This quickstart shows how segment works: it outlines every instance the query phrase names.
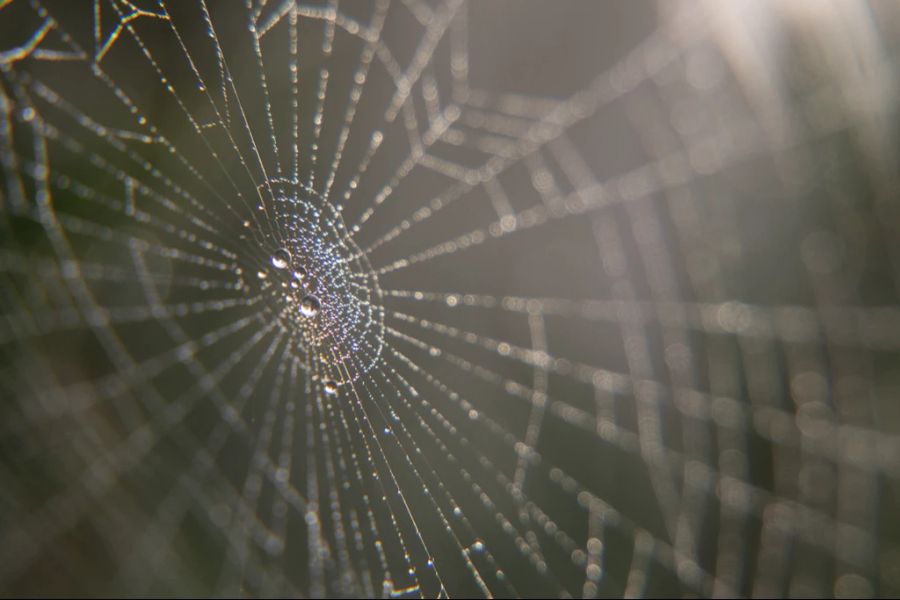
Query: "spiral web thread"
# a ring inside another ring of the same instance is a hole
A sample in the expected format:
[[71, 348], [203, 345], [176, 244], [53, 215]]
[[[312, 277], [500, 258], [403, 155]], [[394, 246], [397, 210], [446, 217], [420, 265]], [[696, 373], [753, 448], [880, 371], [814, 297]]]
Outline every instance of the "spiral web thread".
[[[50, 1], [0, 0], [0, 315], [0, 591], [18, 593], [412, 596], [890, 595], [900, 593], [900, 414], [897, 403], [900, 327], [893, 69], [900, 14], [889, 3], [817, 2], [654, 4], [478, 3], [407, 0], [375, 3]], [[538, 65], [504, 64], [531, 40], [548, 54]], [[300, 313], [304, 299], [315, 294], [317, 314]], [[273, 268], [279, 250], [288, 251], [290, 268]], [[308, 282], [291, 283], [300, 265]]]

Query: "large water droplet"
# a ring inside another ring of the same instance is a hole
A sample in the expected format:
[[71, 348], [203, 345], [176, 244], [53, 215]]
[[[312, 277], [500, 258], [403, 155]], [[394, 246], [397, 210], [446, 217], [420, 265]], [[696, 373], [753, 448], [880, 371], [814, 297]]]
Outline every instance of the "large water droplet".
[[332, 396], [337, 394], [338, 390], [338, 385], [335, 381], [331, 380], [327, 380], [324, 384], [324, 390], [326, 394]]
[[314, 317], [318, 312], [320, 308], [320, 302], [315, 296], [307, 295], [301, 300], [300, 310], [301, 314], [306, 317]]
[[291, 257], [289, 251], [283, 248], [280, 248], [273, 253], [271, 257], [271, 262], [274, 267], [278, 269], [285, 269], [290, 265]]

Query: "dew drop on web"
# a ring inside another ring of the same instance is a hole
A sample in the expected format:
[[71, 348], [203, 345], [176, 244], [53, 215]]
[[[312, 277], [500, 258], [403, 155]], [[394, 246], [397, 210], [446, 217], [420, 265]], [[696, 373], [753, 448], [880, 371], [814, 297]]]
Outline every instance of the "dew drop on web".
[[314, 317], [319, 312], [320, 306], [320, 302], [315, 296], [307, 295], [301, 300], [300, 310], [301, 314], [306, 317]]
[[271, 255], [271, 264], [278, 269], [285, 269], [290, 265], [291, 257], [289, 251], [283, 248], [280, 248]]

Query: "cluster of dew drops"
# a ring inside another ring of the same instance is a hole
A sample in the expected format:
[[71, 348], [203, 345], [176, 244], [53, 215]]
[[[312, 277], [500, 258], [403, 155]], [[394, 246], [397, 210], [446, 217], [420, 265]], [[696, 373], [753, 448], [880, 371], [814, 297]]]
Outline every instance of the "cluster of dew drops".
[[[299, 290], [306, 287], [306, 291], [299, 302], [299, 314], [305, 319], [315, 319], [320, 312], [321, 304], [319, 298], [310, 290], [313, 286], [309, 279], [306, 269], [301, 266], [294, 266], [290, 251], [285, 248], [279, 248], [272, 253], [270, 260], [271, 266], [280, 271], [289, 271], [291, 276], [288, 285], [292, 290]], [[323, 382], [323, 389], [327, 395], [336, 395], [338, 391], [338, 383], [330, 379]], [[262, 281], [269, 276], [265, 270], [259, 270], [258, 276]]]

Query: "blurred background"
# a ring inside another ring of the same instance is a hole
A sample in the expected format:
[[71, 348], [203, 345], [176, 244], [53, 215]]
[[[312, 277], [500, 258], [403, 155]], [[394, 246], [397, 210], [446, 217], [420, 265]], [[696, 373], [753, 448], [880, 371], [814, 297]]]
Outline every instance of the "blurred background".
[[0, 0], [0, 595], [9, 596], [621, 597], [728, 596], [874, 597], [900, 595], [900, 217], [896, 105], [900, 4], [851, 0], [542, 1], [378, 0], [371, 2], [64, 0]]

